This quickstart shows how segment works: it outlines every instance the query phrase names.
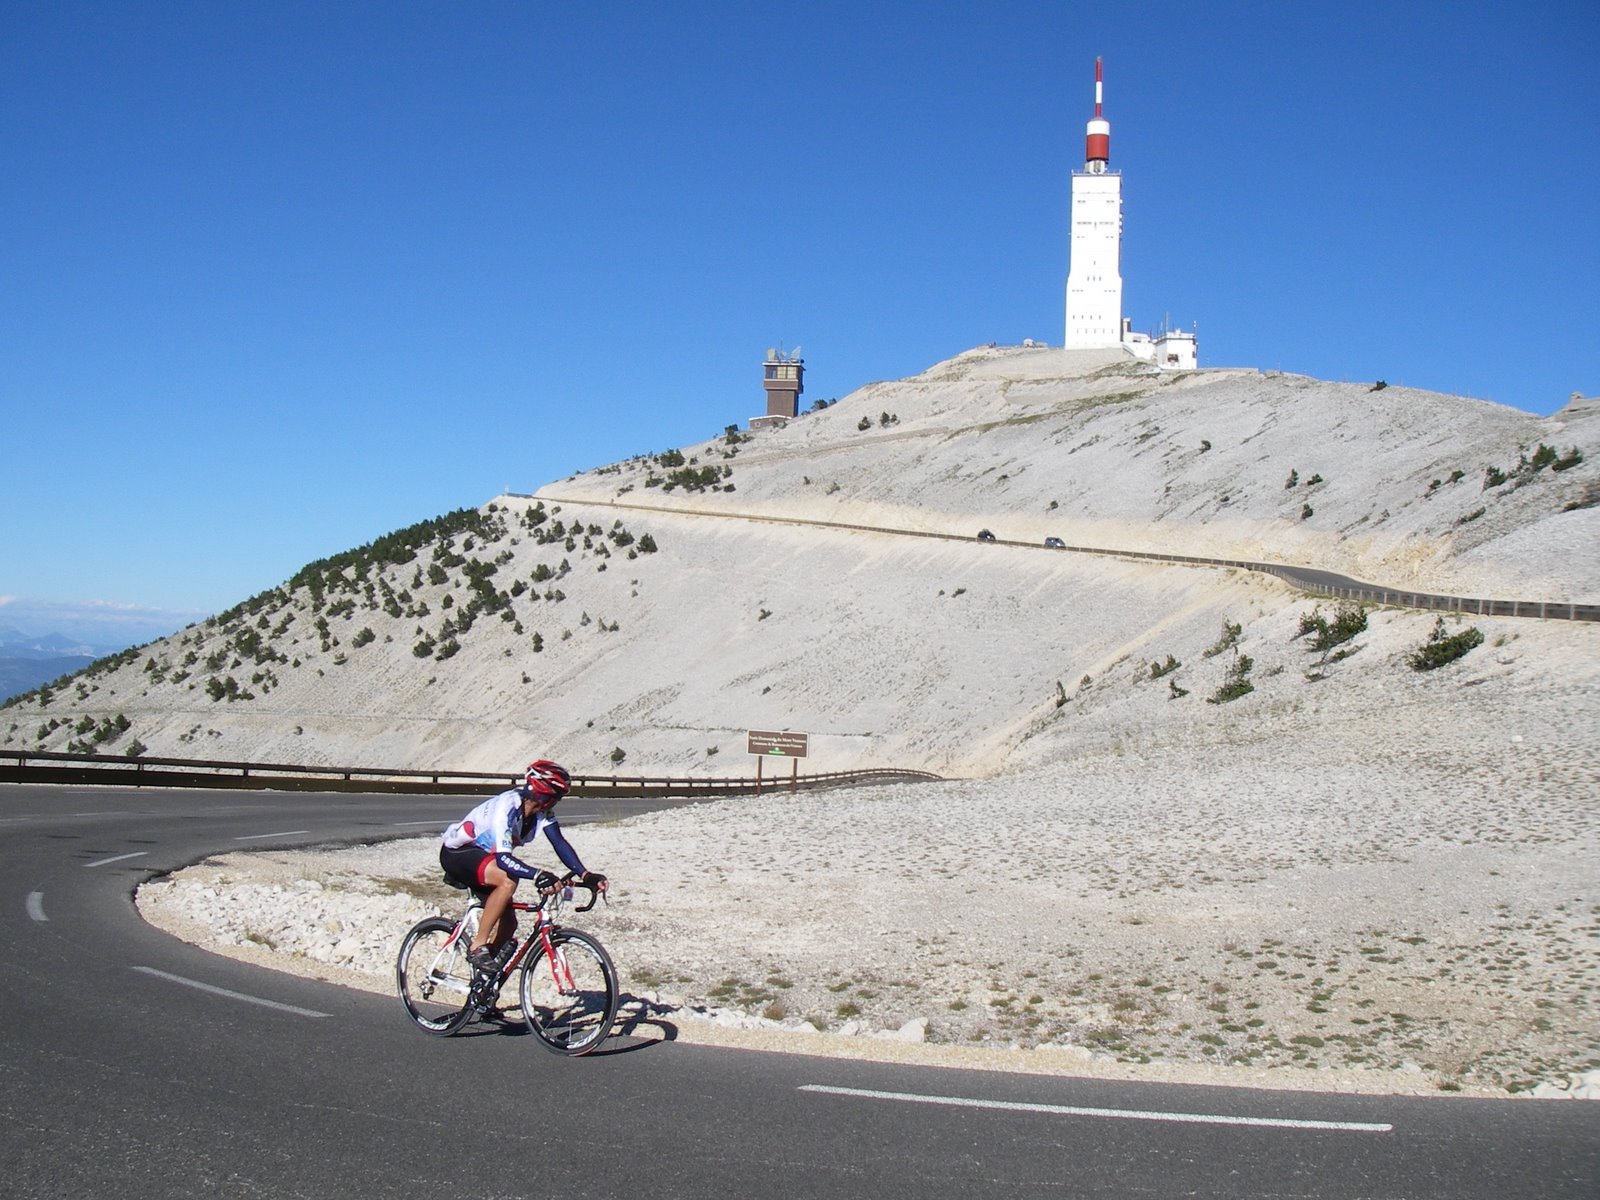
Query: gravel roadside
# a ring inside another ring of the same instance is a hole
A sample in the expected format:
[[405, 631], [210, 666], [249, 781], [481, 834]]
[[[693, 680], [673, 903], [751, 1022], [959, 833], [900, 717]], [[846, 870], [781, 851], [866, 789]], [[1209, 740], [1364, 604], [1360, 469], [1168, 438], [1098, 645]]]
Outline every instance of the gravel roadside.
[[[1600, 1095], [1600, 1034], [1593, 1005], [1600, 979], [1600, 901], [1593, 777], [1550, 743], [1507, 734], [1494, 713], [1471, 721], [1458, 712], [1432, 730], [1448, 744], [1420, 754], [1415, 724], [1401, 736], [1379, 717], [1316, 722], [1317, 737], [1284, 713], [1240, 741], [1110, 751], [1008, 777], [793, 795], [780, 810], [730, 799], [568, 829], [587, 861], [614, 877], [614, 904], [574, 919], [612, 949], [633, 1017], [687, 1040], [1019, 1070], [1331, 1090], [1582, 1096]], [[414, 920], [460, 903], [437, 880], [435, 839], [220, 857], [141, 888], [138, 906], [152, 923], [219, 952], [352, 986], [390, 993], [397, 941]]]

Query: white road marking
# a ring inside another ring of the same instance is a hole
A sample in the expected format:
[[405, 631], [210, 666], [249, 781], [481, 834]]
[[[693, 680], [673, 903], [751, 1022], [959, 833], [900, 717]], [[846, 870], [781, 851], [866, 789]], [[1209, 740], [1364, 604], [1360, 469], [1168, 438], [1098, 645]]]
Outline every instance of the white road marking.
[[409, 822], [395, 823], [395, 828], [401, 828], [415, 826], [424, 826], [437, 828], [440, 827], [438, 820], [430, 821], [413, 821]]
[[31, 919], [37, 922], [47, 922], [43, 907], [43, 891], [34, 891], [29, 894], [26, 901], [26, 910]]
[[915, 1103], [1039, 1113], [1058, 1115], [1295, 1129], [1379, 1133], [1392, 1132], [1392, 1124], [1308, 1120], [1098, 1108], [984, 1100], [958, 1097], [948, 1097], [803, 1084], [798, 1090], [834, 1095]]
[[238, 841], [253, 840], [258, 840], [278, 837], [295, 836], [307, 834], [311, 831], [307, 830], [296, 830], [294, 831], [285, 831], [265, 834], [241, 836], [234, 839]]
[[146, 966], [135, 966], [131, 969], [153, 976], [217, 995], [311, 1018], [323, 1018], [332, 1015], [326, 1013], [285, 1004], [215, 986]]
[[93, 868], [133, 858], [147, 855], [150, 852], [144, 852], [140, 851], [111, 857], [85, 864], [85, 868]]

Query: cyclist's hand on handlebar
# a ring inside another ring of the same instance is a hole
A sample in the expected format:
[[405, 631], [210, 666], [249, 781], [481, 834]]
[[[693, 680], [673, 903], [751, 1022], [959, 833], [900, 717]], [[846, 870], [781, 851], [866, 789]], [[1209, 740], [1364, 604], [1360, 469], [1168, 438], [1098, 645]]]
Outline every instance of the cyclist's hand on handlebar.
[[550, 871], [540, 869], [536, 874], [533, 881], [537, 889], [541, 892], [552, 892], [560, 886], [560, 879]]
[[597, 872], [587, 871], [579, 878], [579, 882], [585, 887], [601, 893], [609, 891], [609, 882], [607, 876]]

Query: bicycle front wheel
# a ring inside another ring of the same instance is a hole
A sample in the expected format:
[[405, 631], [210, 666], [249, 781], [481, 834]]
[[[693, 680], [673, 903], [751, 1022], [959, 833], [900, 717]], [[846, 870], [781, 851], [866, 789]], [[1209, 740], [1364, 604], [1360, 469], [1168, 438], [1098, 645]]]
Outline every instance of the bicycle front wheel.
[[442, 916], [422, 920], [405, 935], [397, 961], [396, 971], [398, 992], [409, 1016], [421, 1030], [436, 1036], [450, 1036], [466, 1024], [472, 1014], [469, 1005], [472, 969], [465, 956], [465, 937], [451, 940], [456, 924]]
[[619, 997], [615, 969], [606, 950], [595, 938], [579, 930], [563, 929], [551, 933], [552, 958], [542, 945], [536, 947], [521, 971], [520, 1004], [527, 1025], [543, 1046], [555, 1053], [572, 1056], [588, 1055], [604, 1041], [616, 1016]]

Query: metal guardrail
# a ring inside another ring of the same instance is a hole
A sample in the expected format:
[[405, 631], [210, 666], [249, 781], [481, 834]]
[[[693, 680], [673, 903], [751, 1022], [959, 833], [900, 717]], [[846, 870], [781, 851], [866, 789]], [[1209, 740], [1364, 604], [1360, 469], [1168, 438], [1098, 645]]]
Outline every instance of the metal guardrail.
[[[1029, 548], [1051, 553], [1065, 552], [1195, 566], [1236, 568], [1274, 575], [1312, 594], [1369, 601], [1378, 604], [1475, 615], [1586, 621], [1600, 621], [1600, 604], [1465, 597], [1401, 590], [1341, 577], [1337, 584], [1313, 577], [1321, 572], [1285, 564], [1069, 545], [1048, 549], [1035, 542], [1000, 539], [985, 544]], [[760, 522], [968, 542], [975, 540], [968, 535], [934, 531], [861, 525], [833, 521], [578, 498], [547, 496], [524, 497], [553, 504], [615, 508], [665, 515], [709, 516]]]
[[[434, 794], [483, 794], [520, 783], [523, 775], [456, 771], [419, 771], [382, 768], [310, 766], [289, 764], [0, 750], [0, 783], [39, 783], [305, 791]], [[943, 777], [923, 771], [882, 768], [798, 775], [788, 779], [573, 776], [572, 795], [588, 798], [682, 797], [757, 794], [774, 791], [938, 780]]]

